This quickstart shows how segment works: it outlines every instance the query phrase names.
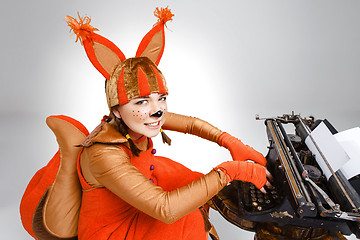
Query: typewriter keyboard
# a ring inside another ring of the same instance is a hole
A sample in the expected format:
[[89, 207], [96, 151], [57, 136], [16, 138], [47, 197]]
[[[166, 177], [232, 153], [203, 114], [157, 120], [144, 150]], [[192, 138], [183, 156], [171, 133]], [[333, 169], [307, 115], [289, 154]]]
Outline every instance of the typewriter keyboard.
[[277, 190], [275, 187], [271, 189], [266, 188], [267, 193], [265, 194], [263, 193], [258, 189], [251, 183], [243, 183], [242, 195], [243, 199], [244, 206], [247, 211], [254, 212], [259, 212], [274, 208], [281, 200], [281, 196], [279, 195]]

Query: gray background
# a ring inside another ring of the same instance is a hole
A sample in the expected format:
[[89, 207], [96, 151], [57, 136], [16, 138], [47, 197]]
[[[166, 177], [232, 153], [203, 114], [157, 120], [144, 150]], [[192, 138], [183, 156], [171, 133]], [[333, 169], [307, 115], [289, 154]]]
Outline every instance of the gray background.
[[[97, 1], [89, 0], [67, 1], [54, 1], [36, 0], [32, 1], [4, 0], [0, 10], [1, 42], [0, 101], [1, 125], [0, 178], [0, 225], [1, 239], [31, 239], [21, 226], [18, 209], [20, 200], [28, 182], [36, 171], [47, 163], [57, 150], [56, 139], [45, 123], [46, 116], [57, 114], [64, 114], [79, 120], [91, 131], [107, 111], [105, 99], [103, 78], [89, 62], [82, 47], [69, 32], [64, 20], [65, 14], [74, 16], [78, 13], [92, 17], [92, 24], [100, 29], [99, 33], [114, 42], [129, 57], [133, 57], [142, 37], [148, 32], [156, 20], [152, 13], [156, 6], [169, 6], [175, 15], [174, 21], [167, 23], [165, 52], [159, 66], [166, 78], [170, 92], [168, 103], [170, 111], [201, 118], [241, 139], [266, 155], [268, 145], [263, 122], [255, 120], [255, 114], [265, 117], [277, 116], [294, 111], [304, 116], [313, 115], [318, 118], [328, 118], [339, 131], [359, 126], [360, 110], [359, 106], [360, 48], [360, 1], [354, 0], [339, 1], [329, 0], [276, 0], [256, 1], [252, 0], [162, 1], [149, 0], [135, 1]], [[195, 170], [205, 173], [222, 161], [230, 160], [230, 153], [216, 145], [196, 138], [175, 133], [168, 133], [173, 140], [172, 147], [164, 146], [156, 137], [155, 142], [159, 155], [168, 156]], [[237, 228], [224, 220], [217, 213], [212, 213], [212, 219], [222, 239], [252, 239], [253, 234]]]

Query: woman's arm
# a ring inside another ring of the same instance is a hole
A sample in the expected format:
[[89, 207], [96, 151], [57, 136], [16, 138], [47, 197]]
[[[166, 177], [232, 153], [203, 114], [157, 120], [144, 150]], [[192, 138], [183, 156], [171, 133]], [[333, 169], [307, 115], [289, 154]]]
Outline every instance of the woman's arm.
[[223, 132], [209, 123], [198, 118], [178, 114], [167, 112], [166, 120], [163, 126], [163, 130], [170, 130], [193, 135], [206, 139], [213, 142], [218, 143], [220, 137]]
[[228, 182], [225, 172], [213, 170], [199, 179], [191, 183], [173, 191], [169, 192], [164, 191], [161, 187], [157, 186], [150, 181], [132, 165], [128, 156], [120, 146], [113, 145], [96, 144], [88, 148], [85, 148], [83, 154], [89, 161], [89, 169], [96, 180], [119, 197], [136, 208], [153, 217], [168, 224], [172, 223], [190, 213], [204, 204], [222, 189]]
[[238, 160], [243, 161], [248, 160], [252, 160], [264, 166], [266, 165], [266, 159], [262, 154], [251, 147], [242, 143], [240, 140], [232, 136], [228, 133], [224, 132], [213, 126], [207, 122], [197, 118], [168, 112], [167, 115], [166, 120], [162, 128], [166, 130], [171, 130], [194, 135], [212, 141], [229, 150], [232, 156], [233, 160]]

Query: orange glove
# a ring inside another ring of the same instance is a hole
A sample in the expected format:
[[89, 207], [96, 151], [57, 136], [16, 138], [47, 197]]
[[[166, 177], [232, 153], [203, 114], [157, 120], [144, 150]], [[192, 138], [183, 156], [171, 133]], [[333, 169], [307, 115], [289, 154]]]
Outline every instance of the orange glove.
[[228, 149], [230, 152], [233, 159], [233, 160], [237, 160], [242, 161], [251, 160], [256, 162], [264, 166], [266, 166], [266, 160], [264, 156], [259, 152], [255, 150], [251, 147], [242, 143], [239, 139], [236, 138], [225, 132], [223, 132], [220, 136], [218, 142], [219, 145], [224, 147]]
[[266, 168], [256, 163], [249, 162], [245, 161], [228, 161], [222, 163], [213, 169], [223, 171], [227, 176], [229, 180], [229, 181], [238, 180], [245, 182], [250, 182], [254, 184], [258, 189], [260, 189], [267, 183]]

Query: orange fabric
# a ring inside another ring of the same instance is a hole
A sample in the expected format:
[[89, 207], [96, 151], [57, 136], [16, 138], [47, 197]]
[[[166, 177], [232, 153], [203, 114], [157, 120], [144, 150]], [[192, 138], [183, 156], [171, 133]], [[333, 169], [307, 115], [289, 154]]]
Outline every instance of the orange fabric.
[[238, 180], [246, 182], [251, 182], [259, 189], [263, 187], [267, 181], [266, 174], [266, 169], [262, 166], [258, 164], [250, 162], [242, 161], [227, 161], [229, 162], [224, 162], [219, 165], [214, 169], [216, 170], [220, 170], [226, 173], [230, 181], [234, 180]]
[[[99, 188], [93, 189], [82, 176], [80, 168], [78, 163], [78, 171], [83, 189], [84, 189], [78, 229], [79, 235], [79, 240], [85, 239], [88, 240], [94, 239], [98, 240], [105, 239], [129, 239], [133, 240], [152, 239], [162, 239], [173, 240], [186, 239], [191, 240], [196, 239], [203, 240], [207, 239], [203, 217], [200, 210], [196, 210], [172, 224], [166, 224], [153, 218], [133, 207], [114, 194], [106, 188]], [[140, 156], [131, 158], [131, 163], [143, 174], [148, 178], [153, 180], [156, 185], [160, 186], [166, 191], [171, 191], [187, 184], [201, 177], [201, 173], [194, 172], [180, 164], [166, 158], [154, 156], [151, 152], [153, 148], [149, 148], [147, 151], [140, 153]], [[152, 164], [156, 167], [153, 169], [149, 168]], [[125, 151], [129, 152], [127, 148], [123, 147]]]
[[20, 214], [22, 223], [24, 228], [30, 235], [36, 239], [32, 227], [32, 222], [34, 213], [38, 203], [48, 187], [52, 184], [56, 176], [60, 161], [60, 151], [58, 151], [53, 157], [47, 165], [39, 170], [38, 170], [29, 183], [25, 191], [21, 200], [20, 207]]
[[[125, 55], [122, 52], [116, 45], [109, 40], [105, 38], [100, 35], [93, 33], [92, 42], [91, 41], [87, 39], [83, 42], [86, 53], [89, 59], [96, 69], [107, 79], [109, 79], [111, 73], [106, 71], [104, 67], [100, 64], [100, 62], [95, 53], [94, 44], [93, 46], [93, 41], [105, 46], [113, 51], [119, 58], [122, 61], [126, 59]], [[115, 66], [118, 63], [114, 63], [114, 68]]]
[[[76, 34], [77, 38], [76, 39], [76, 43], [80, 39], [81, 43], [84, 47], [88, 57], [94, 66], [106, 79], [110, 79], [110, 72], [106, 71], [104, 67], [96, 56], [94, 46], [94, 42], [98, 43], [110, 49], [113, 53], [117, 55], [121, 61], [126, 59], [124, 55], [120, 49], [113, 43], [107, 39], [93, 32], [99, 30], [90, 25], [91, 19], [88, 17], [83, 17], [83, 18], [78, 15], [79, 21], [74, 18], [70, 16], [66, 16], [66, 20], [72, 31]], [[114, 65], [118, 63], [114, 63]]]
[[146, 76], [140, 67], [139, 67], [137, 71], [138, 75], [138, 86], [140, 94], [140, 96], [146, 96], [151, 94], [151, 91], [149, 85], [148, 80]]
[[[48, 187], [53, 184], [53, 182], [57, 174], [60, 162], [60, 151], [58, 151], [49, 162], [46, 166], [37, 171], [30, 181], [25, 191], [21, 200], [20, 207], [20, 214], [22, 223], [25, 229], [30, 235], [36, 239], [32, 227], [32, 223], [34, 212], [41, 198], [45, 192]], [[56, 116], [50, 116], [50, 117], [63, 119], [74, 125], [76, 127], [82, 132], [86, 135], [88, 135], [87, 129], [79, 122], [69, 117], [62, 115]]]
[[[98, 187], [105, 187], [117, 196], [137, 209], [150, 216], [165, 223], [169, 224], [173, 223], [197, 209], [206, 203], [224, 187], [228, 182], [227, 178], [225, 173], [214, 170], [199, 178], [189, 184], [171, 191], [164, 191], [162, 187], [156, 185], [135, 166], [132, 164], [130, 156], [125, 152], [121, 146], [116, 146], [96, 144], [88, 148], [84, 149], [80, 159], [80, 164], [84, 178], [91, 186]], [[140, 144], [144, 146], [146, 151], [148, 145], [146, 139]], [[144, 149], [138, 144], [139, 149]], [[149, 164], [148, 168], [152, 168]]]
[[162, 56], [162, 55], [164, 51], [165, 43], [164, 24], [165, 26], [167, 21], [171, 21], [173, 16], [174, 16], [168, 8], [156, 8], [154, 14], [158, 19], [157, 23], [155, 25], [144, 37], [140, 43], [136, 53], [135, 57], [139, 57], [144, 55], [143, 54], [145, 50], [151, 43], [154, 37], [157, 33], [161, 33], [161, 44], [157, 44], [160, 48], [157, 55], [156, 59], [152, 59], [156, 65], [158, 65]]
[[165, 45], [165, 41], [164, 24], [158, 24], [149, 31], [144, 37], [140, 43], [136, 53], [135, 57], [140, 57], [150, 42], [151, 42], [152, 38], [156, 33], [161, 32], [162, 34], [162, 45], [160, 51], [156, 60], [154, 63], [157, 65], [158, 65], [163, 54]]
[[264, 156], [259, 152], [255, 150], [251, 147], [242, 143], [239, 139], [236, 138], [225, 132], [220, 135], [218, 142], [219, 145], [224, 147], [228, 149], [230, 152], [233, 159], [234, 160], [244, 161], [248, 160], [252, 160], [264, 166], [266, 166], [266, 162], [267, 162]]
[[121, 69], [123, 70], [121, 70], [117, 85], [117, 90], [118, 94], [119, 104], [121, 105], [125, 104], [129, 102], [129, 100], [127, 96], [125, 87], [124, 78], [124, 68]]

